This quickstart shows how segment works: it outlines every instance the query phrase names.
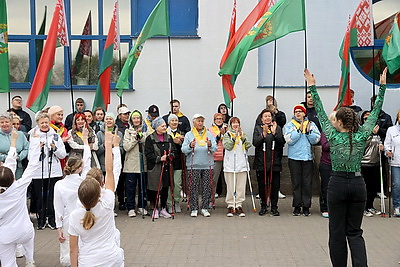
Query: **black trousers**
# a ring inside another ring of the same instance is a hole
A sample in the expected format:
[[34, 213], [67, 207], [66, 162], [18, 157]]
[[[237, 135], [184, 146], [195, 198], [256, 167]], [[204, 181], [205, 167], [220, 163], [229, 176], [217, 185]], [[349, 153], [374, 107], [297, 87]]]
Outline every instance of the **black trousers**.
[[35, 200], [38, 219], [38, 226], [44, 226], [46, 222], [46, 217], [50, 225], [55, 227], [55, 215], [53, 202], [54, 198], [54, 184], [61, 178], [46, 178], [44, 179], [33, 179], [33, 186], [34, 196]]
[[319, 169], [321, 180], [321, 185], [319, 202], [320, 204], [320, 212], [328, 212], [327, 195], [327, 190], [332, 170], [332, 166], [320, 162]]
[[366, 253], [365, 242], [362, 236], [363, 232], [361, 227], [366, 200], [366, 188], [364, 180], [361, 176], [357, 176], [353, 173], [339, 172], [332, 172], [328, 187], [328, 191], [329, 227], [329, 245], [331, 261], [333, 266], [347, 266], [347, 257], [348, 255], [347, 242], [351, 252], [352, 266], [367, 266], [367, 257]]
[[365, 209], [368, 209], [373, 208], [373, 203], [379, 188], [380, 190], [380, 170], [379, 166], [362, 166], [361, 168], [361, 172], [364, 179], [366, 185], [367, 195], [366, 205]]
[[118, 184], [116, 189], [118, 201], [120, 203], [125, 203], [126, 199], [125, 188], [126, 179], [126, 175], [125, 173], [121, 173], [119, 179]]
[[[270, 171], [267, 171], [266, 175], [267, 183], [267, 187], [265, 184], [264, 170], [257, 170], [256, 173], [258, 185], [258, 188], [260, 197], [261, 207], [267, 207], [265, 192], [269, 190], [270, 178]], [[270, 198], [271, 204], [271, 208], [273, 209], [277, 209], [278, 207], [278, 193], [280, 189], [280, 172], [278, 171], [273, 171], [272, 174], [272, 180]]]
[[304, 161], [298, 160], [288, 159], [288, 163], [291, 176], [292, 185], [293, 191], [293, 198], [292, 207], [302, 207], [309, 208], [311, 207], [312, 189], [313, 167], [313, 160], [308, 161]]
[[[161, 187], [160, 191], [159, 200], [158, 202], [161, 209], [166, 208], [169, 187], [168, 186], [166, 187]], [[157, 191], [149, 190], [148, 188], [147, 192], [148, 200], [155, 206], [157, 195]]]

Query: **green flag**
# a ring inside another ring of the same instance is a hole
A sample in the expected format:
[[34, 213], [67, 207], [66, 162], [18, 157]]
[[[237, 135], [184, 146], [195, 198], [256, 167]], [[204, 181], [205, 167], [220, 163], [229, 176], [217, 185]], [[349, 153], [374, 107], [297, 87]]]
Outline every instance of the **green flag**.
[[234, 49], [220, 69], [219, 75], [236, 75], [240, 74], [242, 68], [248, 51], [259, 47], [270, 42], [278, 39], [292, 32], [304, 30], [306, 25], [305, 20], [305, 15], [304, 0], [281, 0], [266, 12], [256, 23], [253, 27]]
[[116, 87], [118, 90], [117, 96], [121, 97], [124, 89], [129, 89], [129, 77], [133, 71], [134, 68], [142, 50], [144, 42], [151, 37], [159, 35], [166, 36], [170, 35], [169, 21], [168, 14], [168, 0], [160, 0], [151, 13], [147, 19], [142, 29], [142, 30], [130, 52], [124, 65], [117, 83]]
[[0, 93], [10, 92], [9, 66], [8, 43], [8, 32], [7, 17], [7, 13], [6, 0], [0, 0], [0, 71]]
[[392, 74], [397, 70], [400, 68], [400, 23], [400, 13], [399, 13], [395, 16], [392, 28], [389, 34], [386, 38], [383, 49], [382, 53], [382, 57], [383, 57], [388, 67], [390, 74]]

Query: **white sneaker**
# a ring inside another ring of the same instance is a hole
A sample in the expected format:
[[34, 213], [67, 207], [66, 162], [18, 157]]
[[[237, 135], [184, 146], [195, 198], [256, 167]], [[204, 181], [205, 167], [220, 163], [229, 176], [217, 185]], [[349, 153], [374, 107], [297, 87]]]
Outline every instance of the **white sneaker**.
[[148, 211], [147, 210], [142, 208], [138, 208], [138, 212], [139, 214], [148, 215]]
[[159, 219], [159, 213], [158, 209], [154, 209], [153, 212], [153, 218], [155, 219]]
[[16, 254], [16, 258], [22, 258], [24, 255], [24, 249], [22, 245], [20, 244], [17, 245]]
[[287, 197], [279, 191], [278, 194], [279, 199], [284, 199]]
[[208, 210], [206, 209], [202, 209], [201, 212], [204, 217], [210, 217], [210, 214]]
[[381, 211], [374, 209], [376, 208], [371, 208], [369, 209], [368, 210], [368, 211], [375, 215], [380, 215], [381, 213]]
[[172, 217], [171, 214], [170, 215], [164, 207], [160, 212], [160, 215], [165, 218], [171, 218]]
[[367, 210], [365, 211], [364, 212], [364, 216], [368, 217], [372, 217], [373, 215], [374, 214]]
[[192, 210], [191, 213], [191, 217], [197, 217], [198, 213], [198, 211], [196, 210]]
[[400, 217], [400, 208], [395, 208], [394, 215], [396, 217]]
[[35, 261], [30, 261], [25, 263], [27, 264], [24, 266], [29, 267], [36, 267], [35, 263], [33, 262]]
[[168, 213], [172, 214], [170, 213], [174, 212], [172, 210], [172, 206], [168, 206]]
[[[381, 198], [382, 194], [383, 193], [378, 192], [380, 193], [377, 193], [377, 197], [380, 198]], [[387, 197], [387, 196], [383, 194], [383, 198], [386, 199]]]
[[115, 211], [114, 213], [114, 217], [117, 217], [118, 215]]
[[175, 213], [181, 213], [181, 208], [179, 203], [175, 203]]
[[136, 217], [136, 213], [134, 209], [128, 211], [128, 216], [131, 217]]
[[219, 194], [217, 193], [215, 193], [214, 197], [217, 198], [219, 197]]
[[260, 199], [260, 195], [258, 193], [256, 196], [256, 199]]

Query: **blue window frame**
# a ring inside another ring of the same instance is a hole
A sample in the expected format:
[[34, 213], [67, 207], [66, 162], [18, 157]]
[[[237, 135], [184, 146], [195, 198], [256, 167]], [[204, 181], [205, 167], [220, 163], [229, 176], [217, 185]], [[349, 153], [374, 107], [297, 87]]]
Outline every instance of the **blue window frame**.
[[[169, 0], [170, 26], [172, 37], [183, 38], [197, 38], [198, 18], [198, 0]], [[9, 42], [13, 43], [24, 43], [28, 45], [29, 61], [29, 82], [12, 82], [10, 85], [12, 89], [30, 89], [37, 69], [36, 62], [36, 40], [41, 40], [46, 39], [47, 35], [37, 35], [36, 31], [37, 27], [36, 16], [41, 16], [42, 10], [36, 10], [36, 0], [26, 0], [30, 4], [24, 8], [29, 8], [30, 22], [30, 30], [29, 34], [13, 34], [9, 31]], [[97, 21], [93, 23], [93, 28], [97, 27], [98, 34], [88, 35], [81, 35], [71, 34], [71, 3], [79, 0], [64, 0], [66, 16], [70, 40], [72, 41], [89, 39], [97, 42], [98, 48], [99, 62], [101, 62], [104, 47], [107, 36], [107, 32], [104, 33], [104, 25], [108, 29], [112, 12], [104, 9], [103, 0], [97, 0]], [[158, 1], [159, 0], [130, 0], [130, 34], [121, 34], [121, 46], [128, 46], [129, 51], [132, 46], [132, 39], [138, 35], [147, 17]], [[69, 90], [71, 86], [70, 70], [69, 64], [63, 64], [64, 75], [63, 84], [59, 85], [51, 85], [51, 89]], [[71, 62], [75, 55], [70, 53], [69, 47], [60, 48], [56, 50], [63, 49], [63, 62]], [[98, 84], [82, 85], [72, 84], [73, 90], [95, 90]], [[48, 8], [47, 16], [47, 20], [51, 22], [54, 6]], [[110, 88], [115, 89], [115, 83], [112, 83]], [[97, 76], [97, 72], [92, 74]], [[48, 32], [48, 28], [46, 28], [46, 33]]]

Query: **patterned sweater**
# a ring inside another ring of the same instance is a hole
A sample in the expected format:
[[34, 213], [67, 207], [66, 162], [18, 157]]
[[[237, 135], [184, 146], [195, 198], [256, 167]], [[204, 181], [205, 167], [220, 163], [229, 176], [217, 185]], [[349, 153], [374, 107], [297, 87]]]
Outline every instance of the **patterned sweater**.
[[361, 168], [361, 160], [364, 154], [364, 152], [366, 141], [371, 134], [376, 122], [382, 107], [386, 88], [386, 85], [381, 85], [379, 91], [374, 107], [370, 115], [364, 124], [359, 129], [357, 132], [353, 133], [352, 144], [352, 152], [350, 156], [350, 143], [349, 134], [346, 132], [338, 132], [330, 122], [325, 112], [320, 98], [317, 92], [315, 85], [309, 87], [316, 110], [324, 133], [327, 138], [330, 145], [330, 154], [332, 162], [332, 167], [333, 171], [356, 172], [360, 172]]

